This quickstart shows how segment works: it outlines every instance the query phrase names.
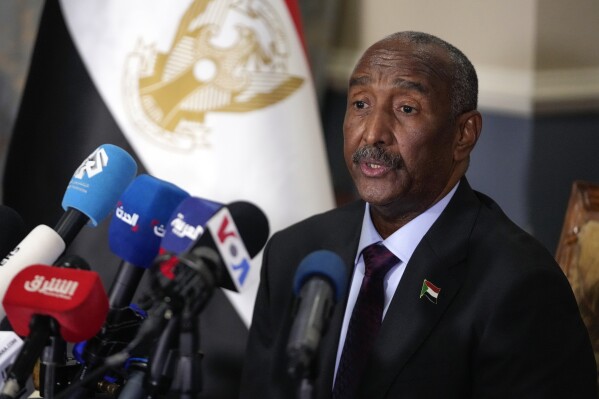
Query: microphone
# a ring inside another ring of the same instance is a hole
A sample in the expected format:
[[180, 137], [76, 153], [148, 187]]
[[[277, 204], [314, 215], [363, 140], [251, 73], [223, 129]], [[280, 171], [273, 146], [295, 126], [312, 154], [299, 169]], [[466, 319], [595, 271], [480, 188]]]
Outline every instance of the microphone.
[[142, 174], [135, 178], [123, 193], [118, 202], [109, 227], [109, 245], [111, 250], [123, 260], [118, 273], [110, 289], [109, 298], [111, 308], [121, 308], [129, 305], [145, 270], [151, 266], [158, 253], [167, 229], [169, 219], [176, 208], [183, 200], [189, 197], [188, 193], [175, 185], [146, 174]]
[[[129, 307], [146, 268], [150, 267], [158, 254], [161, 242], [165, 234], [167, 223], [173, 211], [190, 194], [175, 185], [146, 174], [142, 174], [136, 177], [122, 194], [118, 202], [109, 227], [109, 245], [112, 251], [122, 259], [118, 272], [109, 291], [109, 303], [110, 309], [105, 324], [99, 333], [83, 345], [82, 357], [85, 363], [74, 378], [79, 380], [105, 358], [121, 350], [134, 338], [143, 319], [138, 312]], [[78, 396], [86, 395], [83, 388]]]
[[[75, 364], [69, 361], [67, 354], [67, 342], [55, 333], [49, 339], [40, 357], [40, 366], [38, 375], [34, 375], [34, 386], [39, 387], [39, 391], [42, 397], [52, 398], [56, 389], [62, 389], [68, 385], [70, 381], [70, 377]], [[62, 256], [55, 262], [54, 266], [69, 269], [91, 270], [89, 263], [80, 256], [73, 254], [67, 254]]]
[[297, 312], [291, 328], [287, 347], [288, 363], [288, 373], [295, 378], [308, 378], [312, 361], [317, 353], [321, 338], [328, 325], [335, 303], [345, 295], [347, 283], [347, 268], [341, 258], [333, 252], [326, 250], [318, 250], [309, 254], [300, 262], [294, 278], [294, 292], [299, 303], [296, 303]]
[[[216, 285], [241, 292], [250, 284], [250, 261], [263, 247], [268, 237], [268, 222], [263, 212], [254, 205], [246, 202], [235, 202], [219, 210], [207, 221], [203, 235], [192, 244], [189, 250], [177, 257], [172, 257], [160, 263], [160, 272], [156, 281], [161, 281], [161, 275], [165, 278], [165, 269], [173, 265], [173, 258], [175, 262], [171, 282], [162, 279], [162, 301], [168, 302], [170, 308], [164, 315], [170, 312], [174, 313], [167, 324], [171, 328], [173, 323], [179, 325], [178, 355], [176, 365], [171, 371], [172, 381], [169, 375], [163, 376], [147, 375], [146, 389], [153, 393], [166, 388], [165, 384], [171, 385], [169, 391], [182, 397], [195, 397], [201, 390], [201, 380], [198, 331], [198, 316], [209, 300]], [[173, 335], [168, 328], [157, 342], [164, 345], [173, 345]], [[164, 318], [159, 312], [155, 312], [148, 323], [153, 323], [156, 316]], [[165, 349], [159, 354], [168, 353]]]
[[[37, 225], [0, 263], [0, 296], [4, 296], [15, 275], [26, 267], [37, 263], [52, 264], [56, 261], [66, 248], [64, 240], [51, 228], [45, 225]], [[0, 317], [4, 318], [6, 314], [4, 308], [0, 306]]]
[[[108, 369], [124, 362], [134, 350], [155, 342], [157, 332], [161, 331], [170, 319], [181, 316], [182, 323], [193, 321], [195, 316], [205, 307], [217, 283], [222, 287], [240, 291], [246, 288], [250, 271], [250, 260], [262, 249], [269, 235], [268, 221], [264, 213], [256, 206], [247, 202], [239, 201], [222, 207], [206, 222], [206, 231], [195, 241], [187, 251], [179, 256], [167, 254], [158, 257], [154, 262], [153, 271], [152, 288], [146, 299], [146, 308], [151, 309], [148, 316], [141, 325], [137, 335], [123, 350], [106, 358], [102, 365], [74, 383], [57, 397], [71, 397], [70, 394], [80, 395], [82, 387], [100, 376]], [[186, 357], [175, 374], [186, 374], [178, 376], [181, 384], [195, 386], [194, 376], [183, 372], [196, 367], [198, 351], [194, 354], [186, 353]], [[193, 332], [185, 330], [187, 336], [193, 336]], [[188, 347], [194, 347], [194, 342], [188, 342]], [[178, 391], [183, 393], [183, 387], [177, 386]]]
[[63, 239], [67, 247], [85, 224], [90, 224], [95, 227], [111, 213], [119, 197], [134, 178], [137, 172], [137, 165], [134, 159], [124, 150], [112, 144], [104, 144], [99, 147], [86, 158], [76, 170], [69, 183], [63, 198], [62, 205], [65, 212], [56, 225], [55, 230]]
[[[125, 151], [114, 145], [104, 144], [99, 147], [77, 168], [66, 190], [62, 203], [65, 212], [56, 225], [54, 229], [44, 225], [40, 225], [35, 228], [0, 262], [0, 297], [4, 295], [13, 277], [26, 267], [35, 264], [43, 264], [50, 265], [54, 263], [72, 241], [85, 224], [95, 226], [106, 217], [113, 209], [119, 196], [136, 174], [137, 166], [132, 157]], [[5, 310], [0, 308], [0, 319], [5, 316]]]
[[[251, 285], [250, 261], [263, 247], [269, 235], [268, 221], [264, 213], [256, 206], [248, 202], [238, 201], [222, 207], [205, 223], [205, 231], [191, 246], [187, 251], [177, 257], [159, 257], [154, 282], [155, 291], [160, 292], [163, 298], [176, 301], [171, 304], [176, 307], [178, 303], [193, 302], [194, 311], [199, 313], [208, 301], [215, 286], [235, 291], [241, 292]], [[195, 285], [190, 283], [190, 279], [199, 279]]]
[[52, 335], [60, 335], [66, 342], [78, 342], [91, 338], [101, 328], [108, 311], [108, 300], [99, 275], [95, 272], [83, 270], [52, 267], [45, 265], [33, 265], [22, 270], [13, 279], [2, 302], [14, 331], [21, 336], [27, 336], [24, 345], [11, 368], [1, 393], [0, 398], [16, 398], [20, 396], [26, 380], [33, 370], [34, 365]]
[[4, 205], [0, 205], [0, 220], [2, 224], [0, 231], [0, 255], [3, 259], [26, 235], [27, 231], [25, 223], [21, 217], [16, 211], [9, 207]]
[[209, 219], [224, 205], [222, 204], [199, 197], [191, 196], [182, 201], [173, 212], [167, 226], [166, 232], [160, 244], [160, 252], [163, 253], [169, 252], [175, 254], [181, 254], [188, 250], [192, 245], [204, 232], [204, 226]]
[[[180, 316], [175, 316], [168, 321], [159, 338], [152, 347], [145, 370], [133, 370], [129, 375], [119, 397], [123, 399], [141, 398], [143, 392], [144, 397], [152, 397], [166, 394], [170, 386], [172, 380], [174, 369], [173, 363], [177, 357], [178, 350], [176, 346], [180, 328]], [[188, 197], [181, 202], [174, 211], [167, 225], [166, 233], [161, 242], [160, 254], [168, 253], [178, 255], [188, 250], [191, 246], [204, 232], [204, 225], [216, 211], [221, 208], [222, 204], [199, 197]]]
[[[16, 211], [9, 207], [4, 205], [0, 205], [0, 220], [2, 224], [2, 228], [0, 230], [0, 257], [5, 258], [27, 234], [27, 229], [25, 223], [21, 217]], [[10, 331], [10, 325], [3, 315], [3, 311], [0, 311], [0, 331]], [[1, 260], [0, 265], [0, 275], [3, 275], [2, 267], [5, 262]], [[0, 293], [3, 292], [2, 288], [2, 282], [0, 282]]]

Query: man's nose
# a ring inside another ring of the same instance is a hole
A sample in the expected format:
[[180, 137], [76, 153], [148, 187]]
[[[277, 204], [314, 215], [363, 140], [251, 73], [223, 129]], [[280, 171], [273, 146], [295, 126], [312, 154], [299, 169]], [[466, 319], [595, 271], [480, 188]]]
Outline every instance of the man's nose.
[[394, 116], [392, 112], [382, 107], [375, 107], [370, 113], [367, 118], [363, 135], [363, 140], [365, 144], [374, 145], [390, 145], [394, 140], [394, 123], [393, 125]]

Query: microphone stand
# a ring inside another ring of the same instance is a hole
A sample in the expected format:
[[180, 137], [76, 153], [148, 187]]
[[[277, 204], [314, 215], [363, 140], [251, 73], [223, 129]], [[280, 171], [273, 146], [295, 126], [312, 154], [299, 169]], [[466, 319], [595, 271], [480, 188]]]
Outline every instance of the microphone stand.
[[179, 354], [177, 364], [175, 371], [175, 379], [173, 382], [170, 397], [184, 399], [193, 399], [197, 398], [202, 389], [201, 362], [203, 356], [199, 349], [199, 315], [186, 309], [181, 318], [181, 324], [179, 340]]
[[57, 368], [66, 365], [66, 342], [59, 336], [54, 334], [49, 337], [49, 344], [44, 348], [40, 361], [41, 374], [43, 374], [43, 387], [40, 387], [44, 398], [54, 399], [56, 384], [63, 387], [67, 385], [68, 382], [63, 378], [58, 379]]
[[312, 382], [308, 377], [304, 377], [301, 381], [298, 390], [298, 399], [312, 399], [313, 397], [313, 386]]
[[[174, 363], [178, 356], [178, 337], [181, 319], [180, 315], [174, 315], [168, 322], [166, 327], [157, 342], [154, 350], [148, 360], [148, 366], [144, 381], [144, 385], [146, 393], [145, 399], [152, 399], [161, 397], [169, 391], [172, 381], [175, 367]], [[123, 397], [123, 399], [128, 399], [128, 397]]]
[[[72, 382], [81, 381], [88, 378], [87, 376], [99, 366], [103, 364], [104, 360], [113, 354], [117, 353], [127, 346], [127, 343], [131, 341], [136, 335], [143, 320], [142, 316], [130, 307], [110, 309], [107, 319], [100, 332], [88, 341], [83, 352], [85, 363], [81, 365]], [[72, 389], [70, 394], [69, 399], [87, 399], [95, 396], [96, 391], [98, 391], [98, 382], [101, 382], [101, 377], [97, 380], [87, 380], [87, 383], [79, 386], [78, 389]]]

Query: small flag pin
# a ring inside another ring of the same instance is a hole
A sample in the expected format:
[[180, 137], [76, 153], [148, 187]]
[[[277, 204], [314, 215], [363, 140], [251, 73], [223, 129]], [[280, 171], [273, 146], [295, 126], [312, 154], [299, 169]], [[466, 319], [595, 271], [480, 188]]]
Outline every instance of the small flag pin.
[[423, 284], [421, 289], [420, 298], [424, 296], [431, 301], [431, 302], [436, 304], [439, 293], [441, 289], [426, 279], [424, 279]]

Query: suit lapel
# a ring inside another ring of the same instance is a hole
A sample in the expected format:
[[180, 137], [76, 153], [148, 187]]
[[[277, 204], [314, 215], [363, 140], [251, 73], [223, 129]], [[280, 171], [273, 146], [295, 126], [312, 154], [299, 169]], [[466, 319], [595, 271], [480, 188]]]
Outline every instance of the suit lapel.
[[[373, 349], [371, 364], [367, 366], [362, 385], [362, 393], [368, 393], [364, 397], [377, 398], [383, 396], [412, 355], [425, 340], [449, 305], [461, 286], [466, 266], [464, 262], [467, 248], [467, 241], [478, 211], [480, 203], [464, 178], [457, 191], [445, 210], [419, 244], [409, 262], [391, 302]], [[425, 278], [441, 289], [435, 304], [420, 294]]]
[[[323, 244], [322, 249], [328, 249], [338, 254], [343, 260], [347, 268], [348, 284], [348, 290], [353, 272], [355, 258], [360, 235], [365, 206], [364, 202], [360, 201], [343, 209], [335, 223], [335, 235], [329, 240]], [[316, 398], [330, 398], [332, 387], [335, 363], [340, 334], [348, 295], [345, 295], [343, 301], [336, 304], [327, 330], [320, 344], [317, 377], [315, 385]]]

